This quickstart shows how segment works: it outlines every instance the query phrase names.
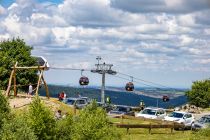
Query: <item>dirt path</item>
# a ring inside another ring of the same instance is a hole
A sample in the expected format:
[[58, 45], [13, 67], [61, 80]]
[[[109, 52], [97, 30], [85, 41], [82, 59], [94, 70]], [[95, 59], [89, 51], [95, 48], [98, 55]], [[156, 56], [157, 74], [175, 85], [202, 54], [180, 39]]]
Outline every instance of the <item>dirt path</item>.
[[27, 105], [31, 103], [32, 101], [32, 99], [30, 98], [12, 98], [14, 99], [9, 99], [10, 107], [13, 108], [19, 108]]

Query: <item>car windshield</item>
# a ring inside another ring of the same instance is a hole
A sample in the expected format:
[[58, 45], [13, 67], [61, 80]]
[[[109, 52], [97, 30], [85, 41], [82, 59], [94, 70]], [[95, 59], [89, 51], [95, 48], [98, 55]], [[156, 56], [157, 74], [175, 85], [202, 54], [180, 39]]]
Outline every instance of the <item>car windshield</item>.
[[119, 107], [119, 106], [115, 109], [114, 110], [114, 111], [118, 111], [127, 112], [128, 108], [124, 107]]
[[173, 112], [167, 116], [169, 116], [169, 117], [182, 118], [184, 114], [175, 112]]
[[203, 123], [210, 123], [210, 118], [205, 117], [201, 117], [198, 121], [198, 122]]
[[85, 104], [85, 100], [79, 100], [78, 99], [77, 104]]
[[67, 100], [67, 104], [72, 105], [75, 103], [75, 100], [69, 99]]
[[141, 114], [145, 114], [154, 115], [156, 114], [156, 110], [150, 109], [144, 109], [141, 113]]

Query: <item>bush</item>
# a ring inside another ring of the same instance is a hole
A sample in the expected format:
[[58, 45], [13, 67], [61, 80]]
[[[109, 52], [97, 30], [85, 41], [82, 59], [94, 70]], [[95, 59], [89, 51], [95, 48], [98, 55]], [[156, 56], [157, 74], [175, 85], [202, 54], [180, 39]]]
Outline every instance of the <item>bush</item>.
[[73, 131], [73, 117], [70, 115], [65, 118], [61, 120], [58, 120], [56, 126], [56, 140], [70, 140], [72, 139]]
[[33, 140], [37, 140], [37, 138], [34, 133], [29, 124], [28, 124], [25, 116], [21, 116], [17, 117], [13, 116], [13, 119], [7, 120], [5, 122], [2, 127], [1, 135], [1, 139], [4, 140], [30, 140], [28, 139]]
[[41, 100], [37, 95], [33, 100], [29, 107], [29, 112], [28, 119], [29, 123], [35, 134], [37, 136], [39, 140], [54, 139], [55, 137], [55, 126], [56, 122], [55, 121], [54, 116], [50, 110], [41, 103]]
[[0, 90], [0, 130], [3, 124], [3, 121], [9, 117], [10, 113], [10, 109], [8, 101], [5, 97], [1, 92]]
[[75, 119], [74, 126], [74, 134], [73, 139], [82, 140], [110, 140], [114, 139], [115, 140], [120, 139], [120, 135], [115, 130], [115, 128], [110, 125], [108, 121], [106, 113], [102, 108], [98, 108], [96, 102], [94, 102], [89, 105], [83, 110], [81, 112], [78, 117], [78, 118]]

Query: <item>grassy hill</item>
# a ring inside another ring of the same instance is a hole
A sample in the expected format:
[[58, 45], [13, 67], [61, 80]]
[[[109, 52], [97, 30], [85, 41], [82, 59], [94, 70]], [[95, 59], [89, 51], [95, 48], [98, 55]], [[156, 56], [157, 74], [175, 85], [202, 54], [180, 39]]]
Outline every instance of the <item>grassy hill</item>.
[[[116, 130], [119, 132], [123, 140], [167, 140], [171, 139], [172, 140], [192, 140], [198, 138], [202, 138], [202, 140], [209, 140], [209, 137], [207, 136], [197, 137], [201, 135], [199, 135], [189, 130], [182, 132], [184, 131], [173, 131], [173, 133], [172, 134], [170, 129], [152, 129], [151, 134], [149, 134], [148, 129], [137, 128], [129, 130], [129, 134], [125, 128], [117, 128]], [[70, 107], [54, 98], [50, 98], [49, 100], [45, 98], [42, 98], [42, 100], [46, 106], [48, 106], [54, 112], [56, 111], [54, 110], [61, 109], [62, 111], [63, 112], [69, 112], [73, 114], [73, 109]], [[155, 122], [147, 120], [141, 120], [123, 119], [123, 120], [120, 118], [109, 118], [110, 122], [120, 122], [126, 124], [146, 124], [155, 123]], [[24, 98], [12, 98], [11, 100], [10, 98], [10, 103], [14, 101], [17, 103], [18, 100], [22, 103], [26, 101], [28, 102], [28, 99]], [[25, 105], [21, 107], [11, 109], [14, 111], [18, 111], [18, 113], [21, 113], [22, 109], [20, 108], [27, 108], [28, 104]], [[77, 114], [79, 113], [77, 109]]]

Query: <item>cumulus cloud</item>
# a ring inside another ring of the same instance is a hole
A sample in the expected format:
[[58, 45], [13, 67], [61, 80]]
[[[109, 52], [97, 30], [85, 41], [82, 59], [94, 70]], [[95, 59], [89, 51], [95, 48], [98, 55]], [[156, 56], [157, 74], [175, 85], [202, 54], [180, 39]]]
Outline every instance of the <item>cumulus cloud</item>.
[[[16, 37], [23, 38], [28, 43], [34, 47], [34, 53], [40, 53], [47, 56], [52, 60], [60, 54], [59, 59], [70, 59], [68, 55], [77, 55], [80, 59], [79, 65], [73, 64], [68, 66], [76, 68], [81, 67], [86, 68], [90, 66], [81, 59], [93, 60], [91, 58], [99, 55], [114, 63], [126, 64], [138, 66], [143, 65], [149, 68], [161, 69], [168, 68], [179, 70], [188, 70], [188, 68], [184, 69], [179, 69], [182, 60], [187, 59], [189, 63], [193, 62], [198, 63], [207, 64], [209, 59], [210, 49], [208, 45], [210, 41], [209, 37], [210, 33], [210, 29], [209, 25], [210, 21], [208, 17], [209, 7], [207, 0], [153, 0], [149, 1], [139, 0], [108, 0], [65, 0], [61, 3], [57, 4], [53, 4], [49, 2], [40, 3], [34, 0], [17, 0], [7, 8], [0, 6], [0, 40]], [[62, 65], [66, 66], [67, 62]], [[192, 68], [194, 66], [188, 65]]]
[[137, 13], [145, 13], [158, 12], [163, 13], [161, 12], [174, 13], [188, 13], [196, 11], [208, 9], [210, 5], [208, 4], [210, 4], [208, 0], [168, 0], [152, 0], [148, 1], [142, 0], [132, 0], [132, 2], [127, 0], [111, 0], [111, 6], [123, 10], [130, 12]]

